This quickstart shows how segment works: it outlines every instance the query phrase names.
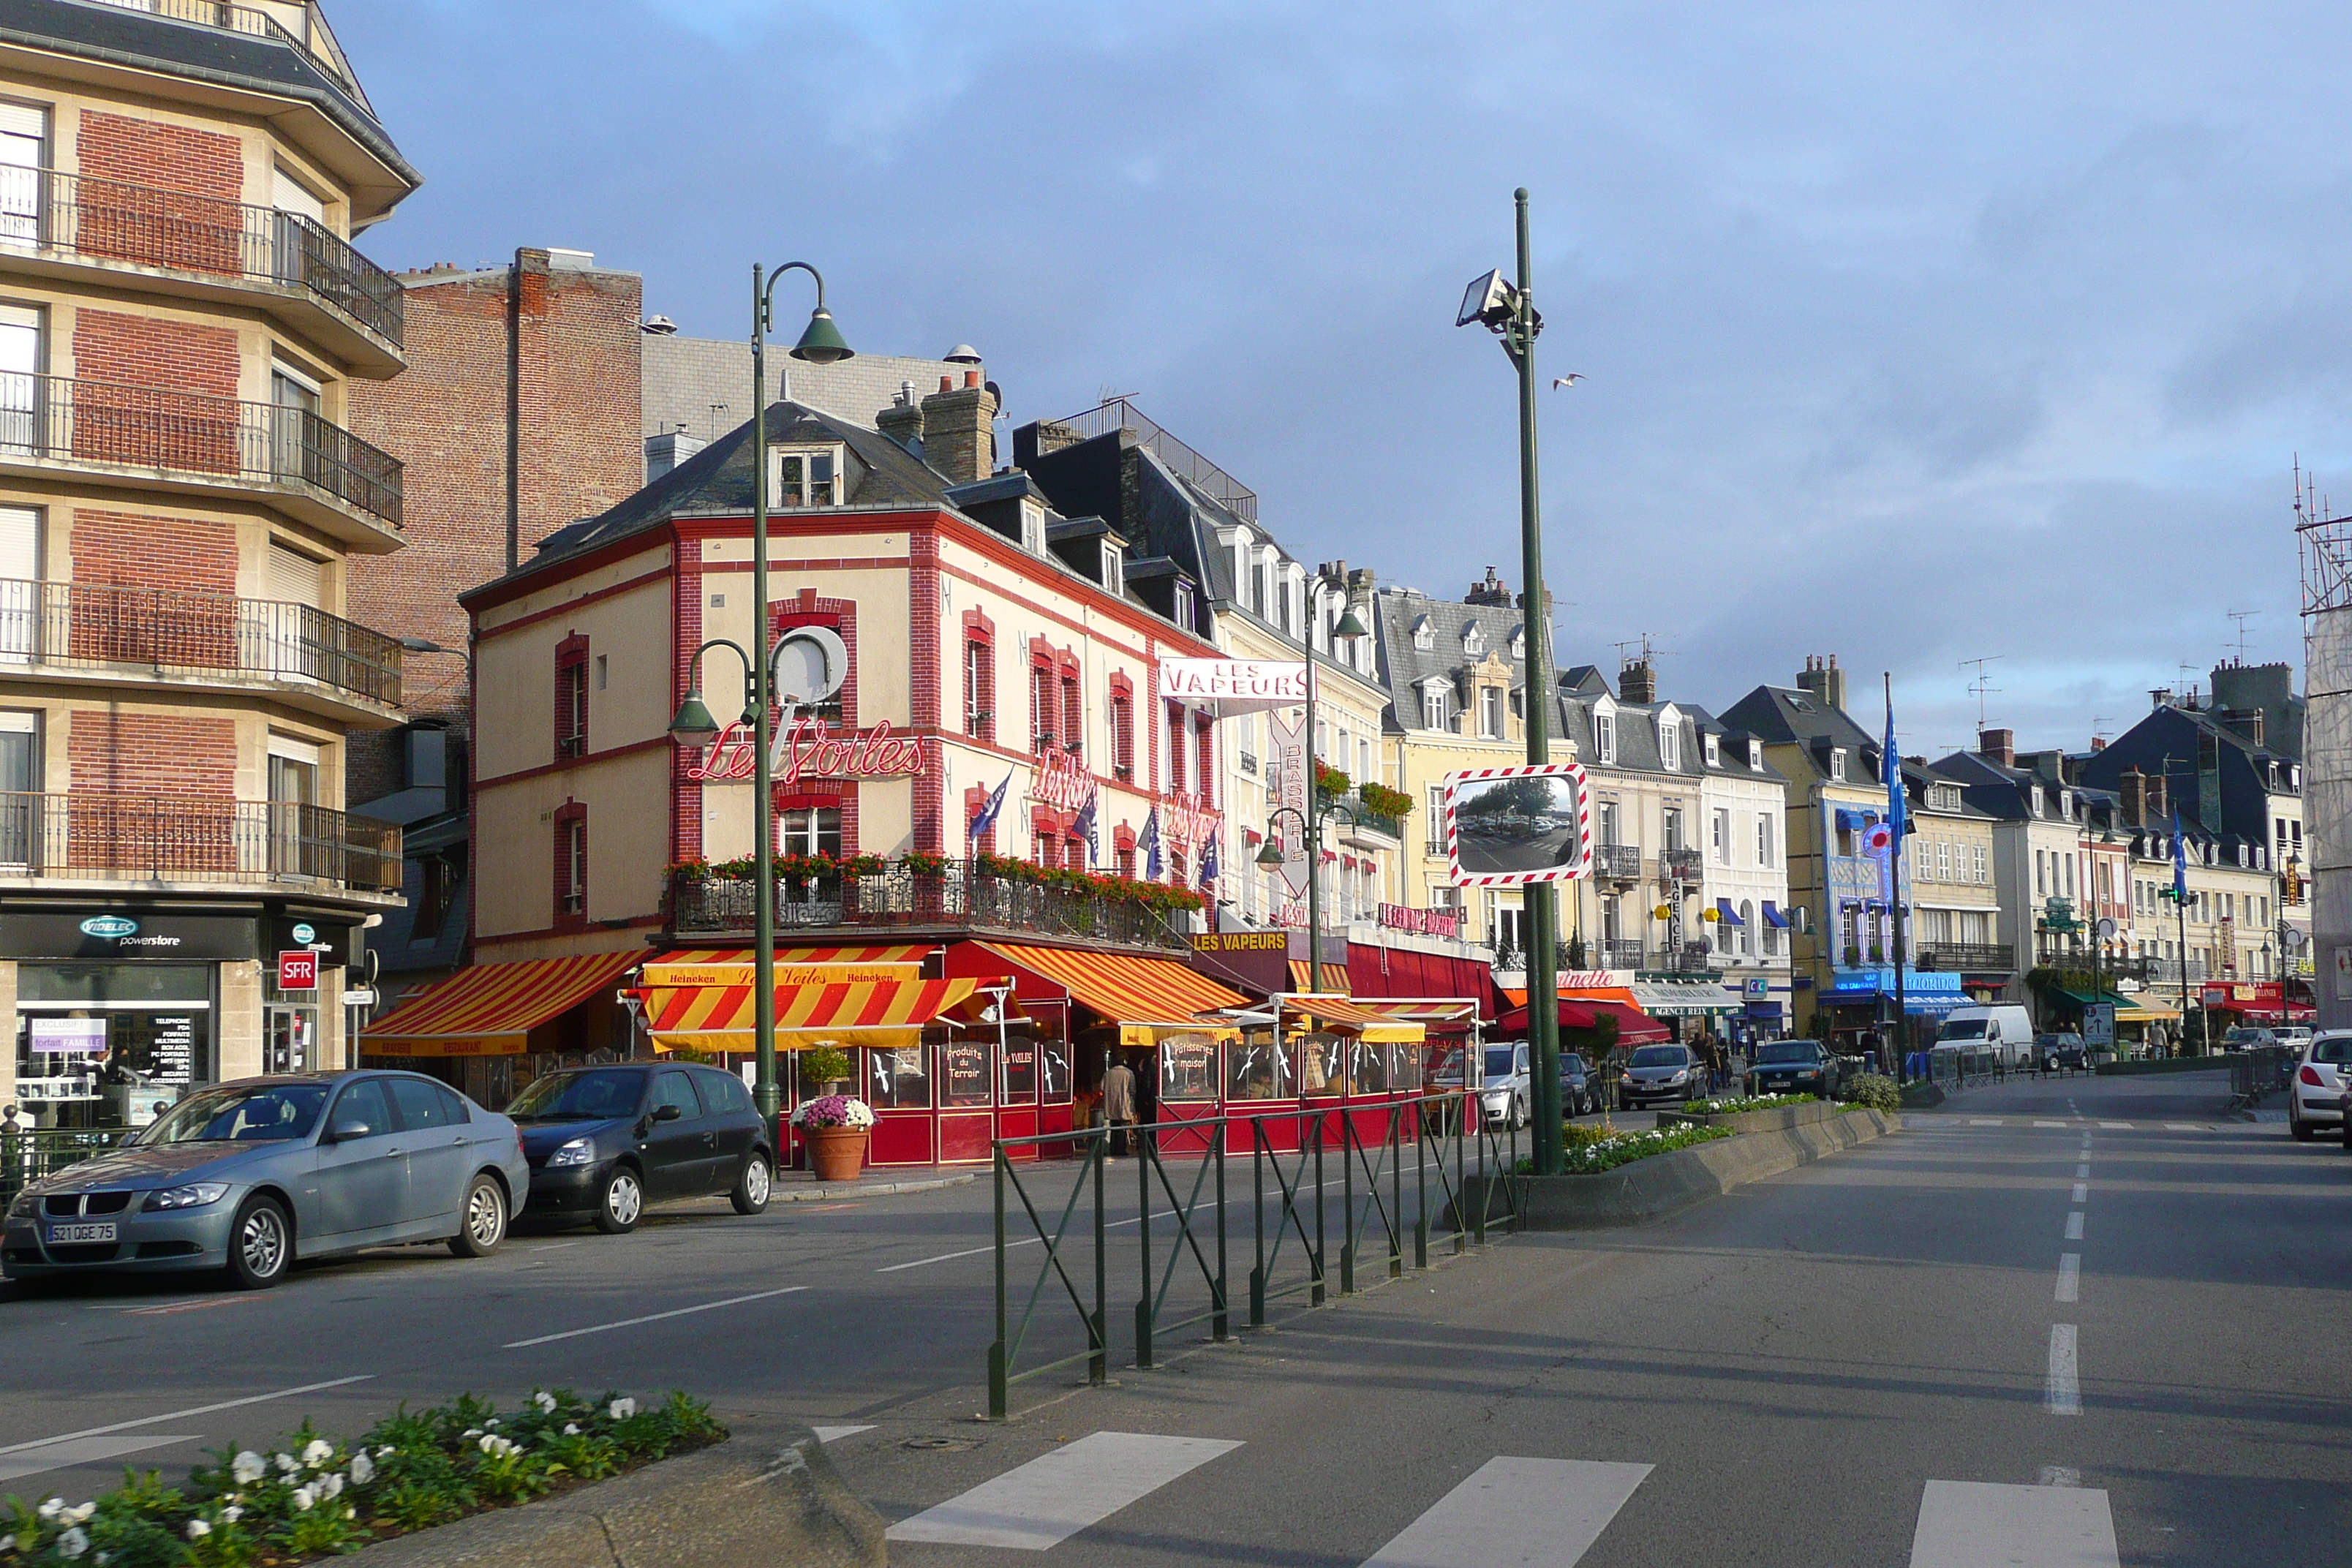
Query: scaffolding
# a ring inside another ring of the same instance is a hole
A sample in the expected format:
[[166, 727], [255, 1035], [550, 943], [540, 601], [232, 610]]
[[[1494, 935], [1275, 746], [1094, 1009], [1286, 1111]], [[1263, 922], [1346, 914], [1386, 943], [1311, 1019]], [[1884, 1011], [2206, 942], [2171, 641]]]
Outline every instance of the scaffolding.
[[2305, 807], [2307, 853], [2312, 869], [2312, 931], [2315, 964], [2314, 987], [2320, 1027], [2352, 1027], [2352, 517], [2327, 517], [2324, 509], [2304, 506], [2299, 496], [2297, 528], [2305, 637]]

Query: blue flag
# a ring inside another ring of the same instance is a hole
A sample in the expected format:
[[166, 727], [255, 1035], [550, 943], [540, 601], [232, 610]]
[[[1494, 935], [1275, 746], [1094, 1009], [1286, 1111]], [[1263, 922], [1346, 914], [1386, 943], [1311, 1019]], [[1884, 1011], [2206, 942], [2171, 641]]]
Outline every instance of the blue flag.
[[2182, 830], [2179, 810], [2176, 805], [2173, 811], [2172, 855], [2174, 872], [2173, 895], [2176, 902], [2185, 904], [2187, 899], [2185, 837]]
[[1882, 776], [1887, 794], [1886, 821], [1892, 832], [1892, 852], [1898, 858], [1902, 852], [1902, 843], [1906, 831], [1906, 802], [1895, 730], [1890, 704], [1888, 710], [1882, 761]]
[[1086, 805], [1077, 815], [1072, 828], [1073, 835], [1087, 846], [1087, 864], [1090, 868], [1100, 861], [1097, 810], [1099, 790], [1089, 794]]
[[989, 796], [980, 811], [973, 817], [968, 827], [968, 838], [974, 843], [993, 828], [1005, 804], [1013, 776], [1009, 771], [1006, 778]]
[[1141, 840], [1144, 877], [1147, 880], [1158, 880], [1162, 874], [1160, 842], [1156, 805], [1148, 816], [1142, 830]]
[[1212, 888], [1220, 875], [1220, 847], [1221, 833], [1213, 833], [1202, 847], [1198, 884], [1204, 889]]

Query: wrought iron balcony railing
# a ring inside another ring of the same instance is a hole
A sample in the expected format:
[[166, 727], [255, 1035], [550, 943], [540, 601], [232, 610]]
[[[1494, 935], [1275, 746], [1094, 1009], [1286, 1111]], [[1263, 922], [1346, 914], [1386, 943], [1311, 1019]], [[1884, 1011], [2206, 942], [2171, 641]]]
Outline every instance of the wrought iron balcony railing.
[[1675, 881], [1695, 883], [1702, 879], [1703, 858], [1699, 849], [1667, 849], [1661, 857], [1662, 872], [1669, 879]]
[[[1188, 946], [1190, 915], [1069, 889], [1013, 880], [957, 862], [937, 875], [919, 875], [898, 866], [874, 875], [827, 879], [777, 878], [776, 922], [778, 930], [908, 927], [970, 927], [1042, 933], [1115, 944], [1181, 950]], [[674, 868], [670, 885], [672, 928], [678, 932], [748, 932], [754, 928], [756, 879], [717, 879]]]
[[1612, 969], [1640, 969], [1644, 967], [1644, 944], [1639, 939], [1605, 939], [1600, 945], [1605, 967]]
[[1914, 966], [1922, 971], [1972, 973], [2011, 973], [2015, 968], [2014, 955], [2009, 947], [2000, 944], [1930, 942], [1917, 948]]
[[156, 797], [79, 791], [68, 794], [0, 793], [0, 878], [202, 883], [290, 884], [397, 892], [402, 885], [402, 829], [393, 825], [326, 808], [293, 803]]
[[[357, 97], [360, 87], [353, 74], [315, 15], [315, 7], [306, 3], [282, 3], [274, 12], [226, 0], [104, 0], [113, 5], [276, 43], [296, 51], [346, 90]], [[289, 12], [299, 12], [302, 31], [298, 35], [286, 20]]]
[[0, 670], [52, 668], [108, 669], [134, 667], [177, 673], [218, 673], [334, 689], [391, 708], [401, 702], [402, 649], [394, 639], [307, 605], [195, 592], [0, 579]]
[[330, 498], [395, 529], [403, 522], [403, 464], [309, 409], [147, 386], [0, 372], [0, 462], [10, 457], [148, 468], [185, 475], [297, 488]]
[[143, 267], [242, 282], [298, 289], [396, 348], [403, 344], [404, 300], [398, 280], [327, 229], [300, 215], [218, 197], [35, 168], [0, 165], [0, 246], [63, 253], [93, 262]]
[[1616, 880], [1638, 880], [1642, 874], [1643, 855], [1641, 847], [1636, 845], [1604, 843], [1594, 846], [1593, 868], [1595, 876]]

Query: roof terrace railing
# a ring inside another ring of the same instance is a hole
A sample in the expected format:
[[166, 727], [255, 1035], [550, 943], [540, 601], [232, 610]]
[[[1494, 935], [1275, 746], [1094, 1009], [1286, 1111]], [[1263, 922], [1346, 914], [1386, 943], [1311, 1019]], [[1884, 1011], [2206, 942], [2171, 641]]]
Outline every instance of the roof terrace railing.
[[1240, 519], [1255, 523], [1258, 514], [1258, 499], [1255, 492], [1138, 410], [1124, 397], [1114, 397], [1089, 411], [1060, 422], [1087, 439], [1121, 428], [1137, 432], [1140, 443], [1181, 478]]

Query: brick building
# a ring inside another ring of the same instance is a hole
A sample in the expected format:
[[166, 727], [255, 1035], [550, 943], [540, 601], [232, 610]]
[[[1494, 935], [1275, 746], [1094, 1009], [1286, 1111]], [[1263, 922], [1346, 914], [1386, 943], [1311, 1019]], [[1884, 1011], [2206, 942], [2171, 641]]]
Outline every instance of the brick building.
[[[342, 978], [366, 925], [397, 903], [398, 829], [344, 813], [343, 763], [352, 737], [392, 725], [403, 700], [401, 647], [352, 618], [353, 566], [402, 547], [401, 465], [352, 430], [355, 395], [404, 365], [402, 290], [349, 244], [416, 185], [315, 6], [131, 8], [54, 0], [7, 0], [0, 51], [0, 1013], [16, 1047], [0, 1056], [0, 1096], [44, 1124], [142, 1121], [195, 1083], [280, 1068], [341, 1064]], [[319, 988], [278, 990], [276, 953], [307, 946], [323, 952]], [[100, 1081], [95, 1070], [110, 1055], [129, 1063], [136, 1081]]]

